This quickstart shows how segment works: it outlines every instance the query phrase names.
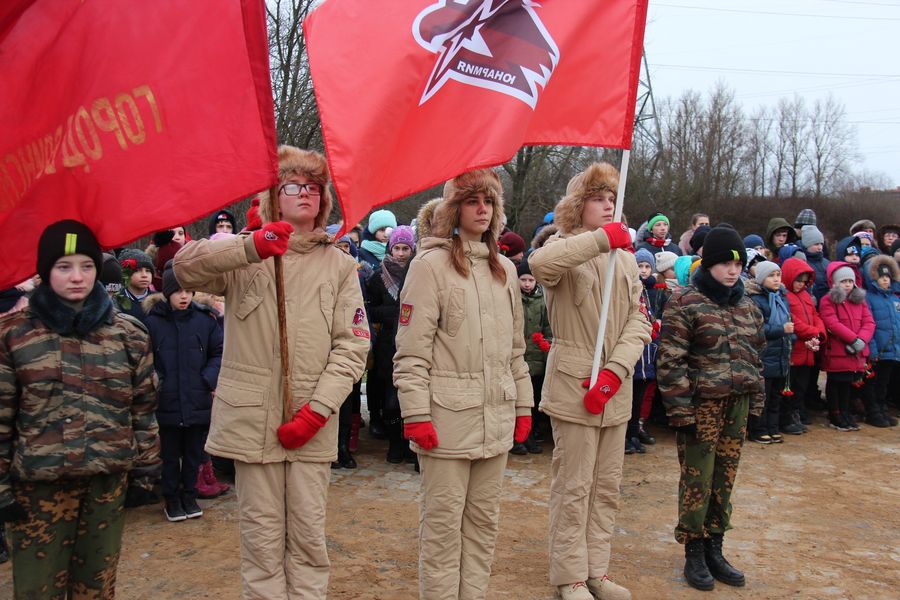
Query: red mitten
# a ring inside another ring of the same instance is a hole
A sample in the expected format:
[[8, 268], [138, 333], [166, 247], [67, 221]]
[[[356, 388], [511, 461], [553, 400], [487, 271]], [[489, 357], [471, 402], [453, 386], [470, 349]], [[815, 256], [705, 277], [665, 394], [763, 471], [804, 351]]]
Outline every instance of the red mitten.
[[410, 423], [404, 423], [404, 438], [408, 439], [414, 442], [419, 446], [426, 451], [438, 446], [438, 440], [437, 435], [432, 423], [429, 420], [424, 422]]
[[305, 404], [294, 416], [291, 421], [280, 426], [277, 431], [277, 434], [282, 446], [288, 449], [295, 449], [300, 447], [307, 443], [327, 422], [327, 418], [313, 411], [309, 404]]
[[256, 197], [251, 201], [251, 205], [246, 214], [247, 223], [246, 230], [249, 231], [255, 231], [262, 228], [262, 221], [259, 212], [260, 199]]
[[270, 257], [284, 254], [287, 249], [290, 235], [293, 231], [293, 226], [288, 223], [283, 221], [264, 224], [263, 228], [253, 233], [253, 240], [260, 259], [264, 260]]
[[[595, 385], [587, 391], [582, 401], [587, 411], [593, 414], [600, 414], [611, 397], [615, 395], [621, 386], [621, 381], [617, 375], [608, 369], [603, 369], [599, 374]], [[589, 379], [582, 384], [586, 389], [589, 385]]]
[[620, 222], [614, 222], [605, 225], [602, 227], [608, 238], [610, 249], [622, 248], [626, 249], [631, 247], [632, 242], [630, 233], [626, 225]]
[[532, 416], [517, 416], [515, 422], [514, 441], [520, 444], [525, 442], [530, 432], [532, 425]]

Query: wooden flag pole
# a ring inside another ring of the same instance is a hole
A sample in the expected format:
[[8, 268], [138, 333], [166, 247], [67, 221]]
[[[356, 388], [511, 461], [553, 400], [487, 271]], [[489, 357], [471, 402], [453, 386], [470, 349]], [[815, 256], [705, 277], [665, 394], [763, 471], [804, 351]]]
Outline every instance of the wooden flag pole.
[[[275, 279], [281, 364], [283, 411], [283, 424], [288, 422], [293, 418], [290, 376], [290, 362], [288, 350], [288, 342], [286, 316], [283, 257], [277, 254], [274, 258]], [[279, 197], [279, 184], [270, 188], [270, 196], [272, 200], [273, 221], [280, 221], [281, 217]]]
[[[594, 386], [597, 380], [600, 369], [609, 310], [612, 294], [612, 290], [617, 254], [620, 250], [615, 248], [610, 254], [610, 258], [602, 290], [602, 301], [600, 319], [591, 374], [590, 387]], [[613, 222], [621, 221], [623, 210], [625, 188], [630, 158], [630, 150], [626, 148], [623, 152]]]

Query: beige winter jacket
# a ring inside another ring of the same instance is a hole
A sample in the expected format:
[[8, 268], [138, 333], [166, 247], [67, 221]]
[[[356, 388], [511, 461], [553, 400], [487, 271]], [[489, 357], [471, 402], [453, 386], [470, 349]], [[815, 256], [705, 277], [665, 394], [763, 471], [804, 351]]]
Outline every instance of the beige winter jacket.
[[529, 256], [529, 264], [536, 280], [543, 285], [554, 339], [549, 353], [540, 409], [548, 415], [566, 421], [596, 427], [614, 426], [627, 422], [631, 414], [632, 398], [632, 377], [635, 365], [644, 347], [651, 339], [651, 326], [640, 310], [641, 285], [634, 256], [624, 251], [618, 251], [613, 284], [613, 295], [600, 366], [614, 372], [622, 381], [620, 389], [599, 415], [593, 415], [584, 408], [583, 397], [586, 391], [582, 386], [583, 381], [590, 378], [602, 302], [602, 287], [610, 259], [608, 238], [603, 230], [589, 231], [578, 229], [572, 234], [556, 234]]
[[314, 412], [330, 417], [325, 427], [300, 449], [286, 451], [278, 440], [277, 429], [282, 423], [282, 382], [273, 258], [261, 262], [251, 236], [245, 235], [213, 241], [205, 240], [189, 242], [175, 257], [174, 272], [183, 288], [225, 296], [225, 346], [206, 449], [210, 454], [252, 463], [291, 461], [329, 462], [336, 459], [338, 420], [336, 413], [363, 372], [369, 345], [369, 333], [355, 261], [331, 244], [326, 233], [318, 229], [310, 234], [292, 234], [284, 260], [287, 331], [290, 353], [293, 412], [309, 401]]
[[441, 458], [476, 459], [489, 458], [507, 452], [512, 447], [515, 416], [529, 414], [534, 400], [528, 368], [524, 360], [523, 312], [515, 267], [507, 258], [500, 256], [507, 273], [506, 285], [499, 283], [489, 270], [487, 245], [483, 243], [466, 243], [466, 252], [471, 268], [469, 278], [463, 278], [450, 266], [450, 239], [430, 237], [421, 241], [419, 252], [411, 264], [400, 296], [401, 314], [396, 339], [397, 351], [394, 358], [394, 382], [398, 390], [402, 413], [406, 422], [432, 421], [438, 437], [438, 446], [427, 452], [416, 446], [418, 452]]

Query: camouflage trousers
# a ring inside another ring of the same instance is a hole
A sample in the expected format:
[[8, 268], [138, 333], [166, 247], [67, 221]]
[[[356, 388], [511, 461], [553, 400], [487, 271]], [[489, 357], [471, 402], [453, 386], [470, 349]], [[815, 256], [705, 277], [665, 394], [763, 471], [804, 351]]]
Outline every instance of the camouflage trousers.
[[707, 537], [711, 534], [721, 534], [730, 529], [730, 519], [732, 510], [731, 497], [746, 431], [750, 399], [748, 394], [724, 399], [702, 400], [696, 406], [697, 436], [677, 432], [676, 437], [677, 450], [680, 466], [678, 524], [675, 530], [675, 538], [680, 543]]
[[13, 489], [16, 499], [28, 513], [28, 520], [7, 524], [13, 566], [14, 600], [103, 600], [115, 598], [116, 574], [125, 519], [124, 500], [127, 485], [125, 473], [56, 482], [14, 482]]

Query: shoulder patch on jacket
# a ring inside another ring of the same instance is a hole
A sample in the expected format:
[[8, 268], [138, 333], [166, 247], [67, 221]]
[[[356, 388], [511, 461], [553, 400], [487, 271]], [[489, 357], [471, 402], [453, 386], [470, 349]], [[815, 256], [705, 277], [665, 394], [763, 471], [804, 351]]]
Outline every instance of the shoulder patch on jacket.
[[413, 308], [413, 304], [403, 303], [401, 305], [399, 319], [399, 325], [405, 326], [409, 324], [412, 316]]

